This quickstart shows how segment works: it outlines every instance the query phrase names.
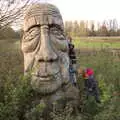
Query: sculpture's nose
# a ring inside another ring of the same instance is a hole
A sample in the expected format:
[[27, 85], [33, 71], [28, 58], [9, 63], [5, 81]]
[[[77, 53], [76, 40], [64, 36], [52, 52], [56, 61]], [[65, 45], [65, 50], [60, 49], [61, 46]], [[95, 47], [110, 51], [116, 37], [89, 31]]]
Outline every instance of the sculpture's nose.
[[45, 26], [41, 26], [40, 29], [40, 35], [41, 33], [40, 42], [40, 47], [37, 54], [37, 59], [39, 62], [42, 61], [52, 61], [57, 60], [57, 55], [53, 50], [52, 46], [51, 45], [51, 41], [49, 35], [49, 29], [47, 25], [43, 25]]

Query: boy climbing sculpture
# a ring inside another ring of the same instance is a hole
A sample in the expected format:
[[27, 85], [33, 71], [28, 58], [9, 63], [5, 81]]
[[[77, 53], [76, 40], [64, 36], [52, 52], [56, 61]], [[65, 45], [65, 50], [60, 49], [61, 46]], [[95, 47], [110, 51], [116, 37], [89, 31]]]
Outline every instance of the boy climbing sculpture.
[[70, 63], [69, 68], [70, 80], [75, 87], [77, 85], [76, 74], [76, 55], [75, 53], [74, 44], [72, 43], [72, 39], [69, 35], [68, 40], [68, 46], [69, 48], [68, 52]]

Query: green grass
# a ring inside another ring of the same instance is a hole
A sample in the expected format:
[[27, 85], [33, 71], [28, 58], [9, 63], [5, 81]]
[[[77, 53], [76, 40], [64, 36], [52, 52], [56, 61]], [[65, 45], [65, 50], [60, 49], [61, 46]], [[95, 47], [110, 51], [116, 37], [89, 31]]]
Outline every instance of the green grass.
[[75, 38], [73, 42], [74, 43], [76, 48], [96, 48], [100, 49], [103, 48], [101, 49], [106, 48], [120, 48], [120, 38], [119, 37], [115, 38], [113, 38], [109, 37], [111, 38], [106, 37], [108, 38], [104, 37], [105, 38], [101, 37], [84, 37], [80, 38]]
[[0, 53], [5, 52], [18, 51], [20, 50], [20, 41], [19, 41], [15, 39], [11, 40], [0, 40]]
[[11, 40], [8, 41], [7, 40], [3, 41], [0, 41], [0, 79], [2, 80], [6, 77], [4, 76], [9, 76], [9, 74], [12, 78], [10, 79], [14, 79], [15, 77], [15, 79], [21, 74], [23, 74], [23, 59], [21, 49], [20, 51], [20, 46], [19, 41], [13, 40], [9, 41]]
[[119, 36], [115, 37], [74, 37], [75, 40], [88, 41], [107, 41], [116, 42], [120, 42], [120, 36], [118, 37]]

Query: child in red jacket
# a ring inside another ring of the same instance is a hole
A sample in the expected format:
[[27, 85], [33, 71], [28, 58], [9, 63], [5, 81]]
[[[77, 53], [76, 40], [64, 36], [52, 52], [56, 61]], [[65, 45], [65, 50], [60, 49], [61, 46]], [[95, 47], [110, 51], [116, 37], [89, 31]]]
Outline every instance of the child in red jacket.
[[101, 103], [100, 100], [99, 95], [99, 91], [98, 84], [94, 77], [94, 74], [93, 69], [89, 68], [88, 68], [84, 71], [83, 76], [83, 77], [85, 81], [85, 88], [87, 95], [87, 99], [90, 95], [94, 96], [97, 103]]

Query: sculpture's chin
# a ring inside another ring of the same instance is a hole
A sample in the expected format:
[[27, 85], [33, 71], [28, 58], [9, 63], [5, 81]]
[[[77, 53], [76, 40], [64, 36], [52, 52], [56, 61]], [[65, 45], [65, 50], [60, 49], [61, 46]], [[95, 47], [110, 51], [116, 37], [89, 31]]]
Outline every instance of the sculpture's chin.
[[38, 92], [42, 94], [48, 94], [54, 92], [62, 85], [62, 80], [61, 75], [59, 72], [58, 74], [46, 77], [36, 76], [32, 76], [31, 83], [33, 89]]

